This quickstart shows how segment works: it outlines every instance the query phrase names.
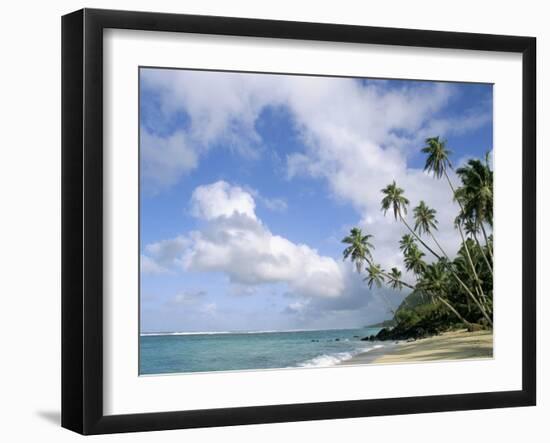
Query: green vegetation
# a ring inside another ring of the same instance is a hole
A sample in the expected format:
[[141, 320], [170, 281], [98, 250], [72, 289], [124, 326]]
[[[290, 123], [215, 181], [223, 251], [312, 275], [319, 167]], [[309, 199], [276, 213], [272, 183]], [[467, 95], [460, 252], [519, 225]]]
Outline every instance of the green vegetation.
[[416, 338], [439, 333], [452, 328], [465, 326], [472, 330], [493, 327], [493, 238], [491, 233], [493, 224], [493, 172], [490, 167], [487, 154], [484, 160], [472, 159], [455, 171], [461, 183], [456, 189], [447, 173], [452, 167], [445, 142], [438, 137], [427, 138], [423, 153], [427, 154], [425, 170], [438, 180], [444, 178], [450, 189], [450, 197], [457, 205], [458, 214], [454, 220], [454, 226], [459, 231], [461, 242], [458, 250], [452, 257], [443, 248], [437, 238], [438, 223], [436, 210], [422, 200], [412, 209], [413, 226], [407, 222], [406, 216], [410, 202], [405, 196], [405, 190], [399, 187], [394, 180], [382, 190], [381, 210], [386, 214], [389, 210], [397, 222], [402, 223], [408, 232], [401, 239], [398, 246], [402, 253], [405, 273], [395, 267], [388, 271], [375, 262], [373, 255], [374, 245], [372, 234], [366, 234], [358, 227], [352, 228], [349, 235], [341, 241], [347, 246], [343, 252], [344, 261], [349, 258], [355, 265], [357, 272], [366, 271], [365, 280], [369, 288], [387, 286], [397, 291], [406, 288], [412, 290], [393, 314], [392, 327], [385, 328], [377, 335], [376, 339], [400, 339], [412, 337]]

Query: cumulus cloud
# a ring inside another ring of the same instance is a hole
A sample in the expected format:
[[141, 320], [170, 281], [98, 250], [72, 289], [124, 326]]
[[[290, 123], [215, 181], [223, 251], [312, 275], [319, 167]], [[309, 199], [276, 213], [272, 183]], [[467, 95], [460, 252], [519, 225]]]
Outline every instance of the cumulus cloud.
[[196, 217], [206, 220], [213, 220], [222, 217], [230, 217], [234, 215], [242, 215], [254, 220], [256, 220], [255, 209], [255, 202], [251, 194], [238, 186], [232, 186], [224, 181], [219, 181], [212, 184], [200, 186], [195, 189], [191, 197], [192, 207], [192, 214]]
[[[456, 96], [454, 85], [434, 82], [400, 83], [364, 82], [341, 78], [261, 75], [213, 72], [146, 70], [142, 77], [145, 85], [160, 94], [163, 113], [185, 112], [190, 122], [184, 137], [176, 144], [194, 152], [193, 160], [169, 165], [166, 177], [180, 177], [195, 168], [203, 151], [223, 146], [247, 157], [261, 156], [265, 148], [255, 126], [262, 112], [269, 107], [284, 107], [291, 117], [294, 129], [302, 142], [302, 148], [287, 155], [284, 160], [286, 178], [307, 177], [326, 181], [333, 198], [351, 203], [357, 211], [357, 220], [349, 220], [375, 235], [375, 259], [385, 267], [402, 266], [402, 258], [396, 245], [406, 229], [389, 214], [385, 217], [380, 211], [381, 189], [394, 180], [404, 189], [413, 206], [423, 199], [438, 211], [439, 226], [438, 239], [451, 255], [460, 241], [452, 223], [458, 209], [452, 201], [450, 190], [444, 181], [437, 181], [420, 169], [409, 167], [409, 158], [417, 153], [426, 137], [436, 135], [462, 134], [491, 122], [491, 109], [475, 109], [453, 118], [441, 118], [439, 114]], [[364, 284], [353, 274], [347, 275], [348, 267], [330, 257], [325, 257], [309, 246], [292, 242], [271, 232], [256, 215], [256, 202], [274, 210], [285, 210], [286, 202], [263, 200], [248, 190], [222, 182], [196, 188], [192, 198], [192, 213], [207, 223], [203, 229], [186, 235], [187, 243], [171, 261], [187, 270], [225, 272], [236, 285], [250, 285], [285, 282], [302, 299], [287, 310], [290, 314], [302, 305], [301, 314], [321, 315], [322, 309], [345, 313], [347, 309], [363, 309], [381, 297], [382, 291], [372, 291], [370, 299], [366, 300]], [[152, 165], [160, 170], [164, 163], [152, 159]], [[166, 184], [177, 180], [164, 178]], [[154, 263], [162, 263], [153, 255]], [[451, 180], [456, 181], [456, 176], [451, 173]]]
[[[143, 176], [146, 181], [161, 180], [161, 185], [168, 186], [195, 167], [202, 154], [215, 146], [222, 146], [252, 158], [262, 154], [264, 147], [255, 125], [262, 112], [269, 107], [283, 107], [289, 111], [302, 138], [310, 146], [338, 141], [339, 145], [349, 146], [340, 155], [359, 148], [368, 161], [386, 170], [392, 168], [394, 162], [402, 166], [406, 159], [403, 155], [425, 136], [437, 129], [439, 134], [464, 130], [486, 122], [487, 114], [474, 112], [465, 116], [448, 120], [437, 118], [437, 112], [453, 98], [453, 86], [443, 83], [418, 82], [412, 86], [389, 88], [381, 81], [364, 84], [354, 79], [298, 76], [259, 75], [197, 71], [165, 70], [145, 69], [141, 76], [144, 88], [152, 89], [159, 95], [162, 114], [169, 116], [182, 111], [189, 117], [189, 126], [185, 133], [185, 140], [178, 141], [184, 152], [178, 162], [168, 161], [161, 147], [151, 151], [143, 164], [151, 163], [152, 173]], [[308, 163], [309, 153], [297, 153], [289, 158], [289, 174], [299, 164]], [[309, 172], [321, 172], [320, 165], [312, 162], [309, 166]], [[167, 176], [159, 172], [163, 165], [169, 169]]]
[[344, 282], [341, 264], [336, 262], [333, 258], [320, 255], [316, 250], [304, 244], [296, 244], [281, 236], [272, 233], [257, 217], [254, 211], [255, 205], [252, 195], [238, 186], [233, 186], [223, 181], [219, 181], [208, 185], [199, 186], [192, 194], [193, 214], [207, 223], [202, 230], [192, 232], [187, 236], [162, 241], [147, 246], [146, 251], [152, 255], [147, 259], [158, 260], [158, 266], [180, 267], [185, 270], [199, 272], [222, 272], [228, 276], [232, 282], [242, 285], [257, 285], [273, 283], [286, 283], [289, 291], [301, 296], [324, 297], [336, 297], [342, 294], [344, 287]]

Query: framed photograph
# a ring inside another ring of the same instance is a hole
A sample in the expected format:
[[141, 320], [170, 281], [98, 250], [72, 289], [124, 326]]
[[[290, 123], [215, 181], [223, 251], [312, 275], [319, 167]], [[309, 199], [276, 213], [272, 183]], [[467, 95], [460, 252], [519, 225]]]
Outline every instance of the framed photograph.
[[62, 17], [62, 426], [83, 434], [94, 434], [524, 406], [536, 404], [536, 121], [535, 38], [236, 18], [84, 9]]

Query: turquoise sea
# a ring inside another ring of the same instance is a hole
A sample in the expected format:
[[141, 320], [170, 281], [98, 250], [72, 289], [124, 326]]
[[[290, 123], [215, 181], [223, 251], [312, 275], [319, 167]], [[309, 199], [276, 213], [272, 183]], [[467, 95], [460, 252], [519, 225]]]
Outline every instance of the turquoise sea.
[[376, 334], [380, 328], [363, 328], [357, 329], [302, 331], [211, 332], [195, 332], [147, 333], [140, 336], [140, 375], [198, 372], [222, 371], [298, 367], [328, 367], [351, 358], [356, 354], [385, 345], [381, 343], [361, 341], [360, 338]]

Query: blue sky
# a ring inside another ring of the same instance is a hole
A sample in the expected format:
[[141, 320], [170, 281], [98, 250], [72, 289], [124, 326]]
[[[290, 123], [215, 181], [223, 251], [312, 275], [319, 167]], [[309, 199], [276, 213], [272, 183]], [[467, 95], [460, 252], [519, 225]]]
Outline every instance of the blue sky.
[[340, 241], [351, 227], [358, 226], [375, 235], [376, 260], [386, 266], [402, 267], [397, 244], [403, 228], [380, 212], [380, 189], [395, 178], [414, 205], [422, 198], [439, 211], [441, 242], [453, 251], [458, 241], [451, 223], [456, 211], [447, 188], [422, 172], [424, 158], [419, 151], [426, 136], [443, 136], [454, 153], [451, 159], [455, 165], [470, 157], [480, 157], [492, 148], [492, 85], [336, 78], [156, 69], [140, 70], [141, 227], [141, 332], [296, 329], [355, 327], [390, 317], [386, 303], [397, 305], [404, 295], [387, 289], [369, 291], [349, 263], [342, 263]]

